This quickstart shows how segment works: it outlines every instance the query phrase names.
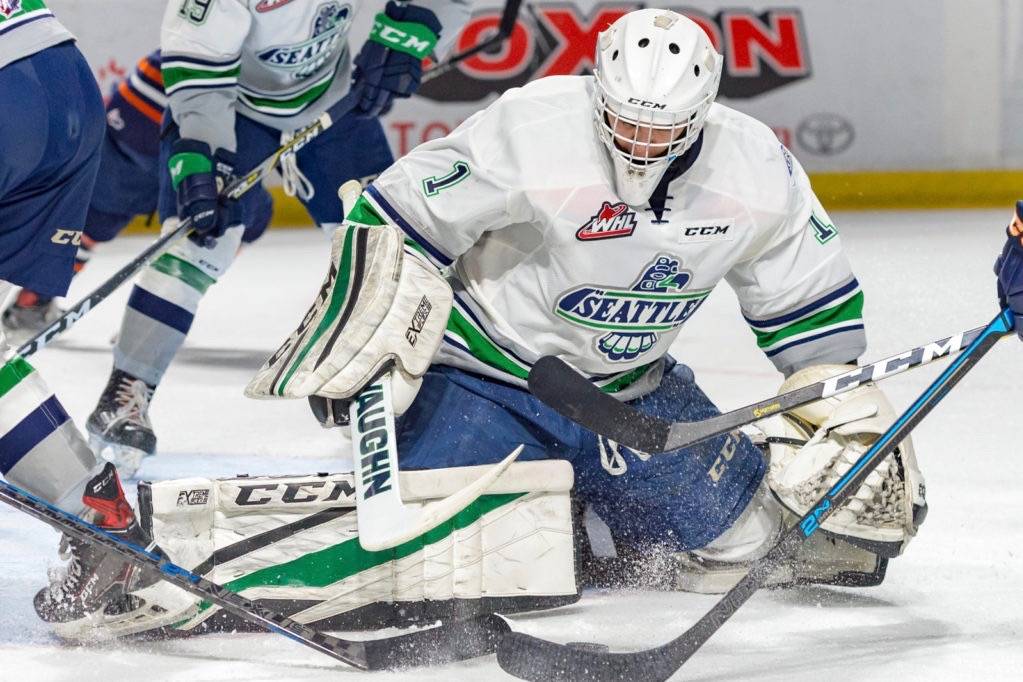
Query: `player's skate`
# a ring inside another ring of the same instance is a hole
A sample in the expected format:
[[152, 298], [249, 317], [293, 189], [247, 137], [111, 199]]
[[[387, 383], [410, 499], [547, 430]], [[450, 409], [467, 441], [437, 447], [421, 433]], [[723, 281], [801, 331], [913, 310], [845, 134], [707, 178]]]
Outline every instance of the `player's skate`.
[[63, 310], [59, 308], [54, 299], [43, 302], [33, 295], [30, 299], [24, 296], [19, 296], [2, 314], [2, 325], [9, 342], [15, 347], [20, 346], [45, 328], [63, 314]]
[[128, 373], [114, 369], [96, 407], [88, 419], [86, 425], [91, 446], [98, 456], [116, 465], [121, 476], [126, 479], [132, 478], [140, 467], [143, 459], [154, 454], [156, 449], [156, 437], [148, 416], [149, 403], [155, 388]]
[[[61, 556], [69, 561], [58, 575], [51, 575], [51, 584], [37, 593], [34, 599], [34, 607], [40, 618], [51, 625], [59, 636], [71, 639], [81, 639], [106, 617], [122, 618], [143, 606], [143, 600], [128, 595], [129, 590], [143, 588], [158, 580], [156, 573], [144, 573], [121, 557], [98, 546], [65, 536], [61, 543]], [[121, 537], [140, 547], [154, 550], [155, 546], [137, 522], [121, 486], [114, 466], [108, 462], [102, 471], [87, 484], [83, 499], [87, 507], [85, 519], [110, 533]]]
[[[781, 587], [816, 584], [856, 587], [878, 586], [884, 580], [888, 559], [832, 536], [817, 532], [807, 540], [793, 558], [781, 565], [767, 580], [765, 587]], [[680, 553], [675, 555], [671, 573], [673, 581], [670, 587], [683, 591], [708, 594], [722, 594], [732, 588], [750, 569], [752, 562], [726, 562], [704, 557], [694, 553]], [[790, 515], [785, 521], [795, 521]]]

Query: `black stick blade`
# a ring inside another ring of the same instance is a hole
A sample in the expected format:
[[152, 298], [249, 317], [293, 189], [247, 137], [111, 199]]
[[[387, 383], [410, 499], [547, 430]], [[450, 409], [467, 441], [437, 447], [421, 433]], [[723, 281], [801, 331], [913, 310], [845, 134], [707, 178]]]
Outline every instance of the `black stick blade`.
[[449, 622], [437, 627], [415, 631], [389, 638], [365, 641], [368, 670], [377, 670], [445, 664], [486, 655], [494, 652], [501, 638], [510, 632], [510, 628], [504, 619], [494, 614], [486, 614], [469, 619]]
[[667, 679], [677, 671], [679, 665], [663, 647], [632, 653], [610, 653], [598, 650], [554, 643], [521, 633], [513, 632], [502, 638], [497, 650], [499, 664], [503, 670], [516, 677], [533, 682], [561, 682], [585, 680], [592, 682], [613, 682], [630, 681], [659, 682]]
[[610, 395], [606, 394], [560, 359], [553, 356], [543, 356], [535, 363], [529, 374], [528, 383], [530, 392], [547, 405], [562, 415], [589, 430], [631, 448], [645, 452], [659, 452], [663, 450], [670, 426], [666, 421], [640, 413]]

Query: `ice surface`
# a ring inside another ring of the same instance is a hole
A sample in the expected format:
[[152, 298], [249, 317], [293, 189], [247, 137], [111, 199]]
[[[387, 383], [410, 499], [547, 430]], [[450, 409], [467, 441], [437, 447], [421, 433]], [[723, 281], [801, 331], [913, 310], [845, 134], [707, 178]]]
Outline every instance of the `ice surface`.
[[[684, 667], [686, 680], [1017, 680], [1023, 665], [1023, 558], [1023, 486], [1017, 423], [1023, 379], [1023, 347], [1013, 338], [998, 345], [923, 423], [913, 436], [927, 481], [931, 511], [925, 526], [904, 557], [892, 563], [885, 584], [873, 589], [808, 588], [759, 593]], [[319, 285], [329, 255], [321, 234], [307, 230], [271, 233], [241, 254], [230, 273], [207, 295], [187, 345], [156, 394], [152, 414], [162, 453], [144, 466], [145, 478], [252, 473], [302, 473], [347, 467], [340, 436], [317, 427], [304, 402], [256, 402], [240, 394], [251, 373], [298, 322]], [[301, 680], [361, 675], [278, 636], [266, 634], [208, 636], [181, 641], [88, 648], [61, 646], [34, 616], [29, 601], [55, 559], [56, 533], [5, 507], [0, 516], [0, 680]], [[865, 293], [870, 361], [986, 322], [996, 313], [991, 265], [1001, 245], [1007, 211], [858, 214], [834, 215]], [[682, 594], [587, 592], [579, 604], [553, 612], [515, 618], [515, 628], [561, 641], [595, 640], [623, 650], [656, 645], [678, 634], [714, 603], [714, 598]], [[674, 354], [693, 366], [704, 388], [726, 410], [772, 395], [781, 379], [757, 349], [727, 286], [721, 286], [687, 326]], [[126, 287], [70, 331], [61, 347], [48, 348], [32, 359], [80, 425], [85, 422], [110, 369], [109, 343], [128, 292]], [[74, 298], [91, 289], [143, 247], [144, 237], [124, 238], [101, 249], [72, 291]], [[509, 679], [491, 658], [425, 671], [373, 675], [374, 680]], [[898, 410], [907, 404], [941, 368], [932, 365], [883, 382]]]

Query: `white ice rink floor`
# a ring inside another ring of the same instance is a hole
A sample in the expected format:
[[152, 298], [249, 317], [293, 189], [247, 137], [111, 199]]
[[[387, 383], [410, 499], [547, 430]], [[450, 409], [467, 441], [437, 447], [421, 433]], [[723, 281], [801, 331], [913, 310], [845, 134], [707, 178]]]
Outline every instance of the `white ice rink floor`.
[[[916, 447], [926, 477], [931, 514], [905, 556], [891, 563], [886, 583], [874, 589], [807, 588], [758, 593], [693, 657], [677, 680], [1023, 680], [1023, 450], [1018, 439], [1023, 378], [1023, 344], [1008, 338], [992, 351], [914, 432]], [[325, 238], [312, 229], [272, 233], [240, 255], [231, 272], [207, 295], [186, 346], [156, 394], [151, 413], [160, 441], [160, 456], [146, 463], [142, 476], [154, 479], [199, 475], [295, 473], [351, 468], [337, 434], [319, 429], [303, 402], [257, 402], [242, 397], [242, 388], [254, 370], [298, 322], [321, 282], [329, 254]], [[57, 534], [7, 507], [0, 509], [0, 680], [152, 681], [357, 679], [360, 674], [273, 634], [215, 635], [179, 641], [86, 648], [62, 646], [33, 615], [31, 598], [56, 560]], [[834, 216], [867, 298], [868, 361], [988, 322], [996, 311], [992, 263], [1002, 243], [1006, 211], [847, 214]], [[623, 651], [660, 644], [681, 632], [714, 603], [715, 597], [643, 592], [586, 592], [579, 603], [556, 611], [515, 618], [514, 628], [559, 641], [593, 640]], [[773, 395], [781, 378], [758, 350], [729, 289], [723, 284], [687, 325], [673, 353], [695, 368], [699, 382], [724, 410]], [[109, 340], [118, 325], [128, 286], [78, 323], [59, 347], [47, 348], [31, 359], [81, 426], [106, 381], [111, 362]], [[425, 671], [373, 674], [372, 680], [510, 680], [492, 657]], [[104, 246], [71, 290], [76, 300], [140, 250], [150, 237], [132, 237]], [[933, 365], [883, 382], [897, 409], [903, 409], [940, 369]]]

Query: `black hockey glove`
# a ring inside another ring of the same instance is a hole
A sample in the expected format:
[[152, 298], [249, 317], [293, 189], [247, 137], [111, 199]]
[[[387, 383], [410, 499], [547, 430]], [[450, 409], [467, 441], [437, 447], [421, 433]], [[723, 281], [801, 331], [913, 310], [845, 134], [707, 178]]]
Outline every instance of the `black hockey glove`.
[[182, 220], [191, 219], [193, 230], [188, 237], [201, 246], [211, 247], [227, 228], [242, 223], [241, 207], [237, 202], [222, 196], [223, 190], [232, 179], [235, 162], [235, 153], [220, 149], [213, 155], [205, 142], [185, 138], [174, 141], [168, 164], [173, 186], [176, 192], [178, 217]]
[[366, 117], [376, 117], [388, 113], [394, 98], [408, 98], [418, 89], [422, 74], [422, 61], [430, 55], [439, 38], [442, 27], [437, 17], [431, 10], [413, 5], [400, 4], [392, 0], [387, 4], [384, 12], [377, 15], [369, 37], [354, 61], [353, 88], [358, 100], [355, 111]]
[[1011, 309], [1015, 317], [1015, 330], [1023, 341], [1023, 201], [1017, 201], [1014, 218], [1006, 230], [1008, 238], [1001, 254], [996, 261], [994, 271], [998, 278], [997, 291], [1000, 304]]

